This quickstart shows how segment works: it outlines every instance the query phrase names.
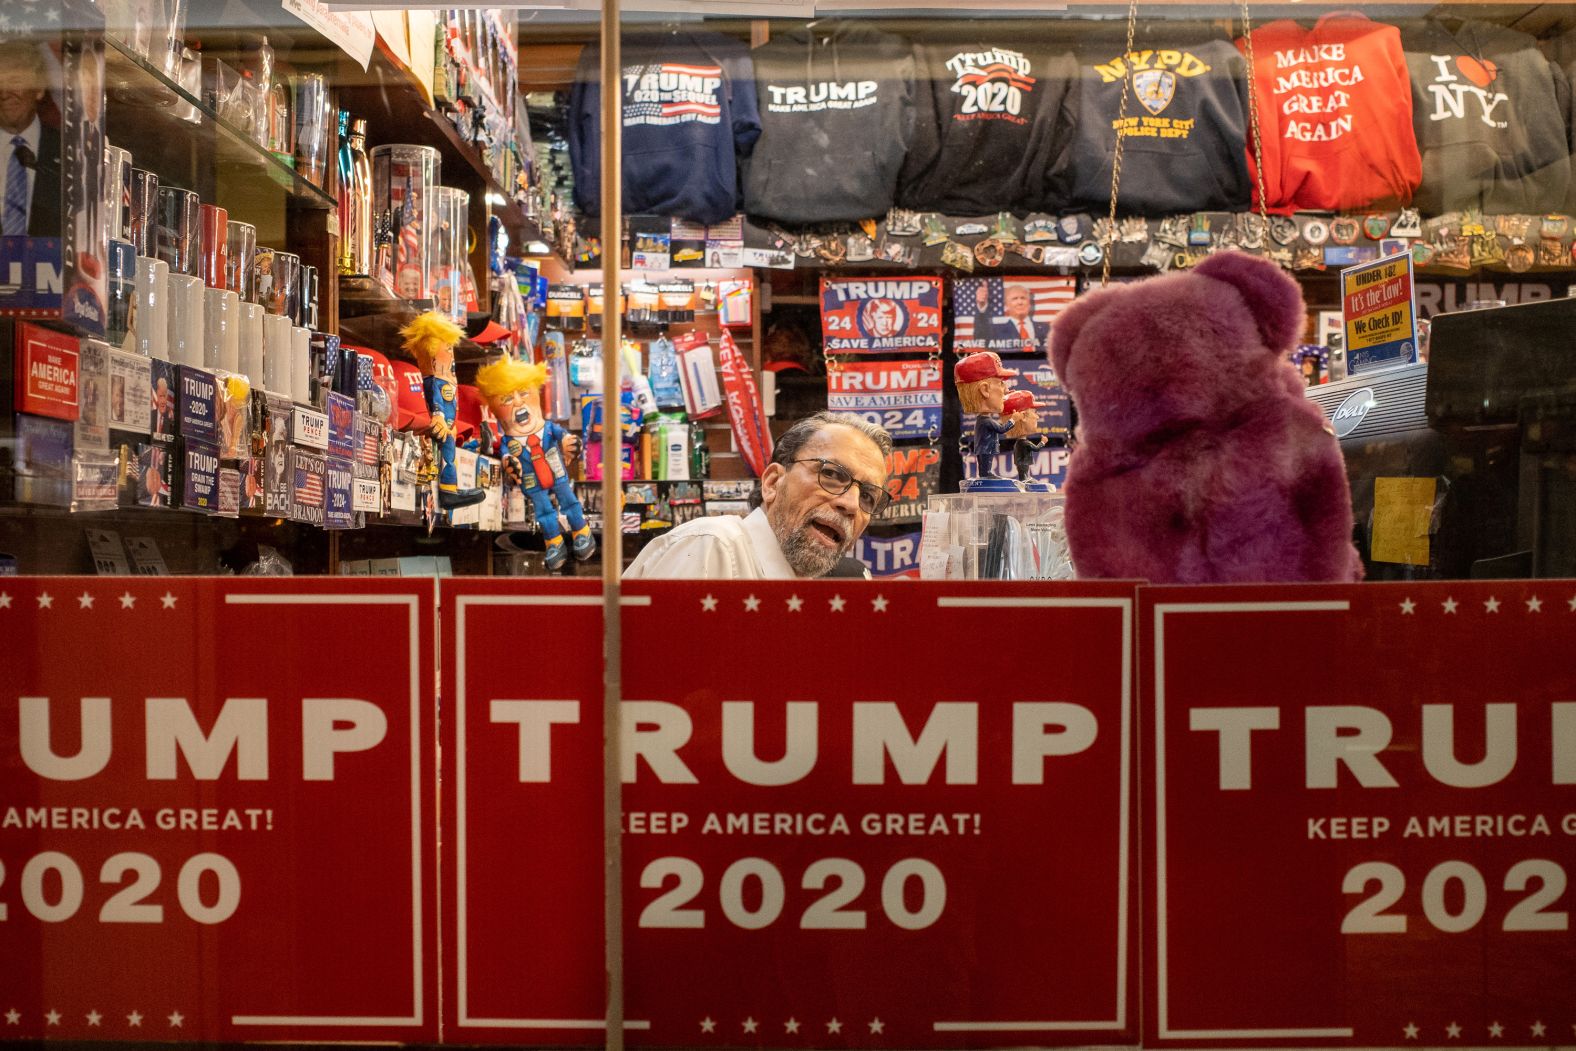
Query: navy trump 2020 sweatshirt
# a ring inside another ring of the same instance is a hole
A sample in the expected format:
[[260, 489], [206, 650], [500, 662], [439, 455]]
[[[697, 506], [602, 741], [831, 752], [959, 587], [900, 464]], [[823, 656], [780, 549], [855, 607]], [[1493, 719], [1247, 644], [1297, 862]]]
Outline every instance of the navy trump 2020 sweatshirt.
[[[627, 36], [622, 45], [623, 207], [628, 214], [656, 214], [713, 224], [732, 217], [739, 210], [738, 159], [749, 154], [761, 132], [750, 52], [740, 42], [717, 33], [681, 31]], [[576, 206], [587, 216], [600, 215], [600, 48], [592, 45], [583, 51], [571, 95], [569, 137]]]

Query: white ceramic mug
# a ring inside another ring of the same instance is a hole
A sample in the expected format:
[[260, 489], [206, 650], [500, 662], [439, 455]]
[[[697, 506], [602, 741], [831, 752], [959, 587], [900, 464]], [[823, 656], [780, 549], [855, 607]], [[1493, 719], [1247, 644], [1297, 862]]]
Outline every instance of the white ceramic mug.
[[255, 386], [266, 390], [264, 380], [264, 325], [265, 311], [259, 303], [239, 302], [239, 357], [237, 370]]
[[292, 399], [298, 404], [311, 405], [310, 330], [296, 325], [291, 330], [291, 362], [290, 371]]
[[205, 291], [204, 322], [205, 327], [203, 364], [205, 368], [234, 373], [239, 371], [239, 345], [240, 323], [239, 298], [236, 293], [224, 288], [207, 287]]
[[204, 361], [204, 298], [206, 289], [201, 277], [171, 273], [169, 280], [169, 360], [179, 364], [201, 367]]
[[268, 392], [289, 397], [292, 393], [291, 374], [292, 339], [289, 318], [283, 315], [265, 314], [263, 321], [263, 386]]
[[169, 268], [166, 262], [152, 257], [138, 256], [136, 260], [136, 274], [133, 333], [132, 345], [141, 356], [169, 360], [168, 341], [168, 328]]

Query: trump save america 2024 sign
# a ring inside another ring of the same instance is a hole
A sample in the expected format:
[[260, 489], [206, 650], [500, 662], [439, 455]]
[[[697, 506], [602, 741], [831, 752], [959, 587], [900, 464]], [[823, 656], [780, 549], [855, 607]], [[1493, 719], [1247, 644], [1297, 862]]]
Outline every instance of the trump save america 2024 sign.
[[905, 278], [822, 278], [820, 287], [824, 350], [829, 354], [881, 353], [914, 350], [940, 352], [942, 279], [935, 277]]

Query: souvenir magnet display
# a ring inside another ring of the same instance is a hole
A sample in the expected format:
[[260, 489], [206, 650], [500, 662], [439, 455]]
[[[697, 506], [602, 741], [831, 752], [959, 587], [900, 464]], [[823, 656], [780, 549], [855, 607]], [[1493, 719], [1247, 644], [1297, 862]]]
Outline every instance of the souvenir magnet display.
[[1148, 221], [1141, 217], [1129, 217], [1119, 220], [1118, 227], [1118, 236], [1122, 242], [1136, 244], [1143, 243], [1149, 239]]
[[[596, 542], [569, 479], [566, 465], [579, 453], [580, 439], [544, 416], [540, 393], [547, 379], [547, 367], [506, 358], [479, 369], [475, 384], [498, 420], [503, 434], [501, 450], [506, 462], [506, 476], [520, 486], [531, 503], [546, 540], [546, 568], [553, 572], [565, 564], [571, 551], [578, 562], [590, 559], [596, 553]], [[559, 520], [560, 513], [568, 518], [571, 531], [567, 550]]]
[[902, 209], [892, 209], [888, 214], [886, 221], [886, 233], [891, 236], [898, 237], [919, 235], [921, 228], [921, 218], [919, 213]]
[[1329, 239], [1330, 229], [1327, 223], [1318, 219], [1309, 219], [1302, 224], [1301, 231], [1302, 239], [1310, 245], [1318, 246], [1322, 245]]
[[1298, 239], [1299, 229], [1297, 222], [1289, 216], [1271, 216], [1269, 231], [1271, 239], [1281, 246], [1289, 246]]
[[1354, 218], [1347, 216], [1335, 218], [1330, 225], [1330, 237], [1338, 245], [1350, 245], [1355, 243], [1361, 232], [1361, 224]]
[[1078, 260], [1080, 264], [1090, 267], [1099, 265], [1103, 260], [1105, 255], [1104, 250], [1098, 242], [1092, 241], [1086, 241], [1078, 248]]
[[1002, 242], [994, 238], [988, 238], [975, 245], [974, 252], [975, 258], [984, 267], [996, 267], [1000, 265], [1005, 255], [1005, 249]]
[[1244, 213], [1238, 217], [1236, 227], [1239, 241], [1243, 247], [1256, 251], [1261, 250], [1264, 246], [1268, 231], [1268, 224], [1263, 216], [1253, 213]]
[[1390, 226], [1389, 231], [1390, 236], [1401, 238], [1416, 238], [1422, 236], [1422, 223], [1419, 209], [1413, 208], [1403, 208]]
[[1391, 223], [1389, 217], [1382, 213], [1373, 213], [1366, 216], [1363, 222], [1363, 232], [1371, 240], [1377, 241], [1385, 237], [1391, 230]]
[[942, 251], [942, 264], [971, 273], [974, 268], [974, 256], [967, 246], [955, 241], [948, 240], [944, 245]]
[[455, 422], [457, 411], [457, 382], [454, 365], [454, 348], [463, 336], [462, 330], [439, 312], [429, 311], [420, 315], [401, 330], [405, 350], [413, 355], [423, 376], [423, 392], [430, 415], [429, 434], [435, 442], [438, 465], [438, 502], [441, 509], [450, 510], [480, 503], [485, 497], [485, 491], [476, 488], [460, 489], [455, 464]]
[[1208, 214], [1203, 213], [1197, 213], [1192, 216], [1189, 226], [1187, 237], [1187, 245], [1191, 247], [1206, 248], [1210, 246], [1213, 240], [1212, 228], [1212, 222]]

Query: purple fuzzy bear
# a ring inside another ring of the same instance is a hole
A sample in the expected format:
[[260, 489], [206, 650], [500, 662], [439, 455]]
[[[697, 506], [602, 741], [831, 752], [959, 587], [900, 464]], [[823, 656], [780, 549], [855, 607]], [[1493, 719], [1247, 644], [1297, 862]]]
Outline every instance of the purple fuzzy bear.
[[1212, 256], [1191, 271], [1093, 292], [1066, 309], [1056, 323], [1051, 354], [1057, 375], [1073, 396], [1081, 422], [1065, 485], [1067, 529], [1074, 563], [1081, 577], [1142, 579], [1159, 584], [1361, 580], [1363, 567], [1353, 546], [1351, 498], [1339, 445], [1319, 408], [1305, 398], [1303, 382], [1287, 358], [1305, 327], [1306, 313], [1299, 286], [1276, 265], [1241, 252]]

